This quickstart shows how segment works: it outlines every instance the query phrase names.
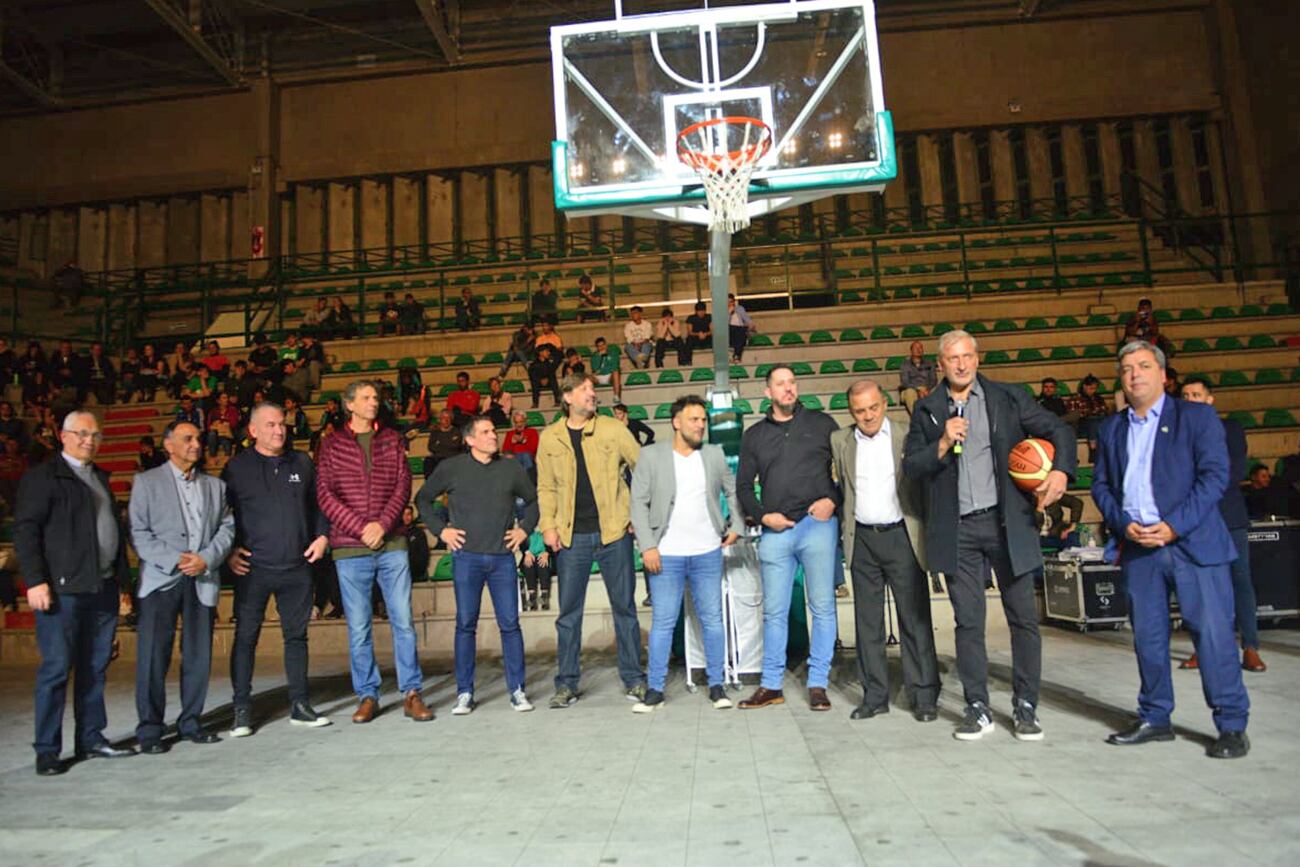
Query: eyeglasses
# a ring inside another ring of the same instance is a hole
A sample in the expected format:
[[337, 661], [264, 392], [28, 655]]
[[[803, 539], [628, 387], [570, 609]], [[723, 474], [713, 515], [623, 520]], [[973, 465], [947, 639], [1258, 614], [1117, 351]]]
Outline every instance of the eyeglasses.
[[65, 430], [64, 432], [72, 435], [81, 440], [89, 439], [95, 442], [101, 442], [103, 439], [103, 434], [99, 432]]

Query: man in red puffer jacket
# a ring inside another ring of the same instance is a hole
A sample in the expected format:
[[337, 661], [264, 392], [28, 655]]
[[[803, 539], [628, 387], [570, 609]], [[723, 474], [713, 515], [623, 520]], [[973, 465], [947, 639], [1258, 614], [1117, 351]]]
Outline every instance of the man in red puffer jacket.
[[400, 691], [404, 694], [404, 715], [419, 722], [434, 719], [421, 697], [422, 675], [418, 662], [411, 613], [411, 579], [401, 516], [410, 498], [411, 480], [403, 438], [395, 430], [378, 428], [379, 392], [374, 383], [362, 380], [349, 384], [342, 399], [350, 421], [336, 434], [322, 440], [317, 459], [317, 495], [320, 508], [331, 524], [330, 541], [339, 581], [349, 635], [352, 683], [361, 703], [351, 721], [365, 724], [377, 716], [380, 673], [375, 661], [371, 631], [373, 588], [377, 580], [387, 609]]

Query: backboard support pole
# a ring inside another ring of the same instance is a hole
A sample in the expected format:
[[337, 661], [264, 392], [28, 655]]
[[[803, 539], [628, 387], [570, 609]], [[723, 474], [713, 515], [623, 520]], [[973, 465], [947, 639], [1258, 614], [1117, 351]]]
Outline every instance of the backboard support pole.
[[728, 295], [730, 288], [730, 265], [731, 233], [721, 229], [711, 229], [710, 234], [710, 246], [708, 269], [712, 317], [712, 345], [714, 384], [709, 394], [711, 406], [716, 410], [728, 409], [733, 405], [729, 376], [730, 369]]

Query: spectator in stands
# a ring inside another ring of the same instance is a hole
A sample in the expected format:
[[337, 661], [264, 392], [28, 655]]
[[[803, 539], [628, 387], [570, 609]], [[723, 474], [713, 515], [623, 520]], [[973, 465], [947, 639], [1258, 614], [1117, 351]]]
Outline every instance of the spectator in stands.
[[29, 464], [40, 463], [59, 450], [60, 446], [60, 425], [53, 411], [47, 408], [43, 410], [38, 422], [33, 429], [28, 448]]
[[578, 298], [577, 321], [581, 323], [589, 321], [604, 321], [606, 317], [606, 303], [601, 289], [594, 285], [592, 278], [588, 275], [584, 275], [579, 278], [578, 289]]
[[924, 356], [924, 347], [922, 341], [913, 341], [909, 348], [909, 354], [900, 367], [900, 375], [899, 380], [900, 398], [910, 416], [916, 401], [926, 398], [936, 386], [937, 378], [935, 363]]
[[670, 349], [676, 353], [679, 366], [687, 364], [682, 326], [675, 316], [670, 308], [665, 307], [661, 313], [661, 317], [655, 328], [655, 351], [654, 356], [656, 368], [662, 368], [664, 356]]
[[356, 335], [356, 326], [352, 312], [341, 296], [336, 295], [331, 298], [330, 314], [327, 324], [328, 336], [338, 339], [353, 339]]
[[400, 310], [400, 333], [404, 335], [417, 335], [425, 333], [426, 329], [424, 307], [411, 292], [406, 292]]
[[241, 419], [241, 414], [237, 406], [231, 403], [230, 396], [224, 392], [217, 394], [215, 405], [209, 410], [207, 418], [207, 448], [209, 456], [215, 457], [218, 453], [228, 456], [233, 453], [236, 435]]
[[299, 360], [299, 365], [307, 370], [308, 376], [309, 389], [313, 391], [320, 387], [321, 377], [325, 363], [324, 347], [313, 333], [303, 333], [302, 338], [302, 345]]
[[1159, 324], [1154, 314], [1152, 302], [1149, 298], [1141, 298], [1136, 310], [1127, 320], [1121, 346], [1135, 340], [1143, 340], [1159, 347], [1165, 354], [1167, 358], [1173, 358], [1173, 347], [1171, 341], [1160, 333]]
[[[1236, 626], [1242, 648], [1241, 668], [1253, 672], [1262, 672], [1267, 669], [1259, 654], [1256, 596], [1252, 578], [1249, 545], [1250, 518], [1239, 480], [1246, 475], [1248, 446], [1245, 431], [1236, 420], [1221, 417], [1229, 462], [1227, 488], [1217, 505], [1231, 536], [1237, 555], [1230, 567]], [[1215, 399], [1209, 380], [1201, 376], [1192, 376], [1182, 385], [1180, 397], [1185, 401], [1213, 406]], [[1196, 668], [1198, 664], [1196, 652], [1179, 666], [1185, 669]]]
[[643, 312], [641, 306], [634, 306], [629, 310], [630, 320], [624, 327], [624, 352], [633, 368], [648, 369], [654, 352], [654, 327], [643, 319]]
[[278, 361], [278, 353], [269, 343], [267, 336], [264, 332], [257, 332], [253, 338], [254, 347], [250, 352], [247, 358], [248, 371], [255, 377], [262, 379], [269, 378]]
[[415, 415], [423, 390], [422, 378], [418, 369], [410, 364], [400, 366], [398, 371], [397, 394], [397, 401], [402, 410], [401, 414], [411, 416]]
[[318, 338], [327, 336], [330, 328], [331, 313], [328, 300], [323, 296], [316, 299], [316, 303], [305, 311], [301, 324], [304, 335], [309, 334]]
[[308, 402], [311, 397], [311, 380], [309, 370], [298, 360], [287, 360], [284, 362], [282, 384], [283, 388], [286, 393], [286, 399], [291, 396], [300, 403]]
[[285, 343], [277, 351], [278, 372], [282, 375], [284, 364], [289, 361], [300, 361], [302, 349], [297, 332], [290, 332], [285, 337]]
[[[442, 462], [418, 493], [415, 501], [426, 526], [451, 549], [453, 580], [456, 601], [455, 666], [457, 697], [453, 715], [464, 715], [474, 711], [476, 634], [481, 600], [485, 584], [490, 595], [500, 633], [505, 669], [506, 688], [513, 710], [522, 712], [534, 709], [525, 693], [524, 647], [518, 617], [515, 553], [525, 543], [538, 522], [536, 487], [518, 462], [499, 459], [497, 434], [490, 420], [478, 415], [465, 421], [461, 434], [470, 451]], [[433, 507], [435, 498], [448, 494], [448, 517]], [[516, 501], [523, 500], [522, 516], [516, 519]]]
[[129, 402], [137, 391], [140, 367], [140, 359], [138, 350], [133, 346], [127, 348], [120, 364], [119, 375], [119, 391], [117, 397], [121, 402]]
[[408, 504], [402, 511], [402, 525], [407, 541], [408, 562], [413, 581], [424, 581], [429, 577], [430, 549], [424, 524], [420, 522], [418, 512], [414, 506]]
[[596, 337], [594, 344], [595, 349], [590, 359], [591, 373], [596, 379], [598, 385], [612, 385], [615, 401], [621, 400], [622, 387], [619, 352], [618, 347], [609, 347], [604, 337]]
[[539, 324], [540, 332], [534, 337], [534, 352], [539, 346], [549, 345], [554, 348], [557, 367], [562, 354], [564, 345], [562, 338], [555, 329], [555, 323], [543, 319]]
[[6, 339], [0, 337], [0, 384], [6, 385], [11, 381], [14, 374], [15, 355], [13, 350]]
[[386, 605], [405, 716], [416, 721], [430, 721], [434, 716], [421, 697], [422, 676], [416, 650], [416, 637], [411, 620], [411, 576], [405, 550], [405, 536], [400, 527], [401, 510], [410, 499], [411, 479], [403, 438], [394, 430], [376, 428], [379, 411], [379, 390], [369, 380], [349, 384], [343, 400], [350, 419], [342, 430], [322, 440], [317, 459], [317, 494], [321, 510], [330, 523], [330, 540], [342, 592], [349, 631], [352, 681], [360, 703], [352, 718], [354, 723], [368, 723], [379, 713], [380, 672], [375, 662], [371, 631], [371, 593], [376, 582]]
[[139, 369], [137, 392], [142, 403], [150, 403], [155, 400], [156, 392], [166, 381], [168, 374], [168, 367], [166, 361], [159, 357], [153, 343], [147, 343], [142, 346]]
[[728, 321], [729, 343], [733, 363], [741, 363], [744, 350], [751, 335], [756, 332], [757, 327], [743, 306], [739, 303], [734, 294], [728, 294]]
[[174, 418], [175, 423], [186, 423], [192, 425], [201, 431], [206, 427], [202, 411], [196, 406], [193, 398], [189, 396], [182, 396]]
[[501, 378], [493, 376], [489, 380], [489, 389], [487, 394], [483, 395], [478, 409], [478, 413], [492, 420], [494, 425], [498, 428], [505, 429], [510, 425], [510, 415], [512, 411], [512, 396], [503, 390], [503, 384]]
[[614, 417], [627, 427], [633, 437], [642, 448], [655, 442], [655, 432], [641, 420], [631, 418], [627, 406], [620, 402], [614, 405], [612, 409]]
[[183, 343], [177, 342], [167, 360], [171, 371], [171, 375], [168, 381], [168, 392], [171, 397], [178, 398], [192, 377], [192, 369], [194, 361], [188, 347]]
[[1267, 466], [1258, 463], [1250, 470], [1249, 485], [1245, 493], [1249, 516], [1253, 519], [1271, 519], [1275, 517], [1300, 517], [1300, 493], [1273, 476]]
[[467, 371], [461, 371], [456, 374], [456, 390], [447, 396], [446, 409], [453, 411], [454, 421], [458, 426], [470, 417], [478, 413], [480, 402], [480, 394], [470, 387], [470, 377]]
[[54, 293], [56, 307], [61, 307], [66, 303], [69, 308], [78, 306], [85, 287], [85, 273], [80, 269], [75, 261], [70, 260], [52, 274], [51, 283]]
[[447, 408], [439, 413], [437, 424], [430, 432], [427, 447], [428, 454], [424, 461], [423, 472], [426, 479], [430, 477], [440, 462], [463, 453], [464, 446], [460, 428], [455, 425], [453, 412]]
[[[100, 406], [107, 406], [113, 404], [116, 393], [116, 382], [117, 372], [112, 363], [104, 353], [103, 344], [97, 341], [91, 344], [89, 355], [84, 364], [86, 379], [86, 388]], [[84, 402], [84, 396], [80, 399]]]
[[694, 350], [711, 350], [713, 329], [712, 318], [706, 313], [707, 305], [702, 301], [695, 304], [693, 314], [686, 318], [686, 333], [683, 343], [683, 349], [680, 354], [680, 362], [684, 365], [692, 364]]
[[209, 408], [216, 384], [210, 373], [209, 368], [199, 362], [191, 366], [192, 375], [182, 390], [182, 395], [192, 398], [200, 411], [205, 412]]
[[559, 299], [557, 291], [553, 288], [549, 278], [543, 278], [540, 282], [538, 290], [533, 294], [531, 316], [535, 320], [549, 321], [553, 326], [557, 320]]
[[71, 412], [65, 419], [62, 432], [63, 456], [33, 467], [23, 477], [15, 505], [14, 544], [35, 621], [36, 642], [42, 659], [36, 675], [35, 706], [35, 733], [36, 773], [45, 776], [64, 773], [68, 766], [61, 760], [63, 719], [69, 675], [74, 669], [76, 752], [81, 757], [119, 758], [134, 755], [134, 749], [114, 749], [103, 734], [107, 721], [104, 697], [104, 674], [110, 661], [119, 604], [118, 591], [129, 586], [126, 550], [115, 514], [108, 474], [93, 464], [102, 440], [97, 421], [90, 413]]
[[306, 414], [301, 407], [300, 402], [293, 394], [286, 396], [283, 413], [286, 430], [290, 441], [300, 441], [309, 439], [312, 432], [310, 424]]
[[1079, 497], [1066, 493], [1055, 503], [1036, 513], [1036, 518], [1040, 531], [1040, 544], [1044, 549], [1057, 550], [1078, 545], [1077, 527], [1083, 513], [1083, 502]]
[[1167, 396], [1172, 397], [1177, 397], [1181, 392], [1181, 383], [1178, 371], [1170, 365], [1166, 370], [1166, 376], [1164, 384], [1164, 390]]
[[211, 340], [206, 344], [205, 354], [199, 361], [209, 369], [214, 379], [223, 383], [229, 375], [230, 367], [230, 360], [223, 354], [218, 340]]
[[83, 360], [73, 349], [69, 341], [62, 340], [58, 349], [50, 358], [48, 367], [51, 385], [56, 393], [55, 400], [58, 405], [72, 405], [81, 403], [81, 391], [84, 381]]
[[1070, 407], [1066, 400], [1058, 392], [1058, 381], [1053, 377], [1045, 377], [1040, 384], [1040, 394], [1037, 400], [1038, 404], [1073, 427], [1077, 426], [1078, 416]]
[[555, 573], [553, 556], [546, 546], [541, 533], [535, 530], [529, 537], [528, 544], [520, 563], [521, 581], [520, 593], [522, 607], [526, 610], [537, 611], [539, 607], [539, 590], [541, 610], [550, 610], [550, 600], [553, 577]]
[[161, 465], [167, 461], [167, 455], [158, 449], [151, 434], [140, 437], [137, 458], [137, 472], [143, 472]]
[[317, 429], [322, 430], [328, 426], [332, 426], [336, 431], [341, 429], [346, 420], [339, 403], [337, 397], [330, 397], [326, 399]]
[[[532, 409], [538, 408], [540, 403], [540, 394], [543, 386], [551, 391], [557, 407], [561, 404], [560, 389], [557, 373], [560, 362], [559, 354], [561, 350], [550, 342], [542, 343], [541, 338], [549, 335], [545, 333], [539, 337], [535, 347], [534, 356], [528, 367], [532, 393]], [[543, 329], [550, 328], [548, 323], [543, 323]]]
[[243, 360], [239, 360], [233, 366], [231, 374], [227, 380], [224, 389], [241, 412], [249, 412], [253, 405], [253, 394], [261, 388], [261, 380], [247, 370], [247, 363]]
[[400, 333], [401, 310], [393, 291], [388, 291], [384, 293], [382, 302], [377, 306], [378, 320], [378, 336], [382, 337], [396, 335]]
[[8, 401], [0, 401], [0, 435], [6, 436], [13, 440], [21, 446], [26, 444], [28, 438], [25, 425], [15, 412], [13, 405]]
[[515, 410], [512, 415], [512, 427], [505, 435], [501, 450], [505, 457], [519, 459], [530, 472], [534, 471], [539, 438], [538, 432], [527, 425], [527, 414], [522, 410]]
[[533, 351], [535, 335], [532, 323], [525, 322], [513, 335], [505, 353], [498, 374], [501, 378], [506, 376], [515, 362], [521, 364], [526, 370]]
[[466, 287], [461, 290], [460, 297], [455, 304], [455, 315], [457, 329], [463, 332], [479, 329], [481, 321], [481, 309], [478, 301], [473, 296], [470, 288]]
[[169, 460], [165, 465], [134, 476], [129, 507], [132, 544], [140, 559], [136, 676], [137, 736], [142, 752], [156, 754], [168, 751], [162, 739], [165, 732], [166, 676], [172, 659], [177, 618], [182, 622], [181, 708], [175, 725], [181, 738], [200, 745], [219, 742], [217, 734], [202, 727], [202, 713], [209, 685], [214, 616], [220, 593], [220, 569], [231, 550], [236, 526], [227, 499], [225, 482], [197, 468], [202, 454], [202, 429], [184, 420], [169, 423], [162, 437]]
[[51, 407], [53, 396], [53, 391], [44, 371], [37, 371], [32, 377], [22, 388], [24, 413], [30, 416], [39, 417], [42, 411]]
[[40, 343], [34, 340], [29, 341], [23, 354], [15, 363], [14, 372], [19, 376], [20, 384], [26, 385], [31, 382], [37, 372], [48, 374], [47, 360]]
[[625, 427], [614, 420], [598, 415], [594, 377], [586, 375], [566, 380], [561, 388], [568, 415], [547, 427], [540, 436], [538, 473], [539, 523], [547, 547], [556, 553], [561, 610], [556, 622], [558, 667], [551, 709], [567, 708], [578, 700], [583, 610], [593, 562], [598, 562], [614, 617], [619, 676], [628, 699], [641, 701], [645, 696], [645, 676], [640, 664], [641, 638], [636, 609], [628, 490], [625, 472], [634, 468], [640, 449]]

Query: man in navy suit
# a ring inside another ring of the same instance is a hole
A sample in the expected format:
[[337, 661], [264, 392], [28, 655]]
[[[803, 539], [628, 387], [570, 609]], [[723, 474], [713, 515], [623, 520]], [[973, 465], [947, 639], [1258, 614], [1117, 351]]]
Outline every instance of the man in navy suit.
[[1220, 736], [1206, 752], [1214, 758], [1240, 758], [1250, 750], [1245, 731], [1250, 707], [1237, 657], [1233, 625], [1234, 605], [1229, 569], [1237, 554], [1218, 507], [1229, 481], [1229, 460], [1222, 424], [1211, 407], [1165, 396], [1165, 356], [1158, 347], [1138, 339], [1120, 349], [1118, 367], [1129, 409], [1104, 420], [1099, 436], [1099, 451], [1092, 488], [1093, 497], [1112, 534], [1111, 549], [1117, 549], [1127, 588], [1141, 683], [1138, 720], [1132, 727], [1107, 738], [1112, 745], [1133, 745], [1174, 739], [1171, 721], [1174, 699], [1169, 652], [1168, 592], [1173, 588], [1198, 653], [1203, 689]]

